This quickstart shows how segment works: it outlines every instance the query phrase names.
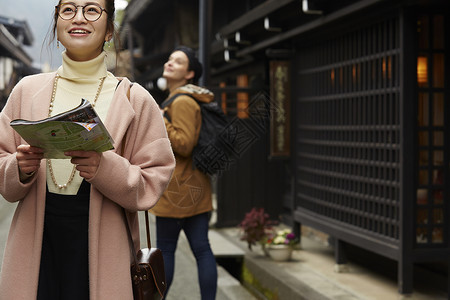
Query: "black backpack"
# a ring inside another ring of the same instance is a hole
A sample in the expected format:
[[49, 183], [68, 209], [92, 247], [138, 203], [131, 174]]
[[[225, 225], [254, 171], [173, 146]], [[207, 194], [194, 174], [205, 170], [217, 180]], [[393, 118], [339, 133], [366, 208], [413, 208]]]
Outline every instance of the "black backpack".
[[[197, 144], [194, 148], [192, 154], [194, 167], [206, 174], [213, 175], [226, 170], [232, 161], [233, 154], [236, 135], [234, 128], [227, 120], [227, 118], [216, 101], [206, 103], [198, 101], [195, 97], [187, 93], [179, 93], [166, 100], [161, 104], [161, 108], [169, 106], [178, 96], [183, 95], [189, 96], [197, 102], [201, 109], [202, 123]], [[171, 122], [170, 118], [166, 114], [165, 117]]]

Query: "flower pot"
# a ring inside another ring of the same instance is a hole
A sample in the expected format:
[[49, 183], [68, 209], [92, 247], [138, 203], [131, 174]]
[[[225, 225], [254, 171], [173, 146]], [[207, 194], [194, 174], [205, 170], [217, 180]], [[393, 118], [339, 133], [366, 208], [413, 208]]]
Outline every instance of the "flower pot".
[[292, 247], [291, 247], [287, 245], [270, 245], [266, 247], [269, 254], [272, 259], [276, 261], [287, 261], [291, 259], [292, 251]]

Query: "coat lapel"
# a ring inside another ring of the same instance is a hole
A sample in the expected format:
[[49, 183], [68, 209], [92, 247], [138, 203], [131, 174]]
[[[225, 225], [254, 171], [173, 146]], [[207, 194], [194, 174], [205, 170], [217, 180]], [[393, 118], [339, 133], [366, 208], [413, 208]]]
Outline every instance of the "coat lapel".
[[48, 117], [49, 107], [51, 100], [56, 71], [44, 79], [47, 81], [40, 84], [41, 88], [37, 90], [33, 96], [33, 100], [29, 102], [32, 107], [31, 108], [33, 119], [38, 120], [43, 119]]
[[130, 88], [131, 83], [127, 78], [123, 78], [117, 88], [114, 95], [109, 112], [105, 121], [105, 125], [108, 130], [113, 138], [114, 142], [115, 151], [119, 152], [118, 146], [121, 142], [126, 132], [126, 131], [134, 117], [135, 112], [127, 96], [127, 93]]

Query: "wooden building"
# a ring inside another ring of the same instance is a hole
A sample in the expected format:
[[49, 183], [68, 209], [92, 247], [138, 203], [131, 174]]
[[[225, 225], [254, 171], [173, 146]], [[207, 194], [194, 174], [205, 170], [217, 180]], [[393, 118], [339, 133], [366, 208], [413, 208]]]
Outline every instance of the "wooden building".
[[[449, 0], [265, 0], [239, 0], [221, 1], [199, 0], [132, 0], [127, 10], [122, 28], [122, 41], [131, 52], [135, 79], [145, 85], [161, 101], [165, 95], [155, 87], [164, 62], [174, 46], [181, 44], [197, 48], [207, 70], [203, 84], [212, 89], [231, 119], [239, 121], [247, 130], [241, 141], [246, 143], [217, 181], [218, 209], [218, 226], [235, 226], [252, 207], [264, 207], [275, 218], [280, 216], [284, 222], [293, 225], [303, 224], [327, 233], [334, 238], [337, 263], [345, 263], [345, 244], [355, 245], [398, 262], [399, 292], [412, 293], [414, 263], [437, 262], [450, 268], [450, 169], [450, 90], [450, 13]], [[261, 115], [259, 103], [269, 104]]]
[[3, 107], [12, 89], [19, 80], [25, 75], [33, 73], [31, 65], [32, 61], [31, 57], [24, 51], [23, 46], [30, 46], [33, 42], [33, 36], [26, 22], [24, 21], [19, 21], [8, 17], [0, 16], [0, 111]]

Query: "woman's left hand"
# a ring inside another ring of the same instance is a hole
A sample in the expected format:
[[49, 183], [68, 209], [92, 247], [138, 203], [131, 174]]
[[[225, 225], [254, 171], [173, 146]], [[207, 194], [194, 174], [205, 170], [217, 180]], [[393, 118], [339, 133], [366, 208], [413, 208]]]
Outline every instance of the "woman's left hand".
[[69, 151], [64, 153], [67, 156], [72, 156], [71, 163], [76, 165], [76, 169], [80, 172], [80, 176], [86, 179], [92, 179], [96, 173], [102, 157], [102, 153], [100, 153], [93, 151]]

